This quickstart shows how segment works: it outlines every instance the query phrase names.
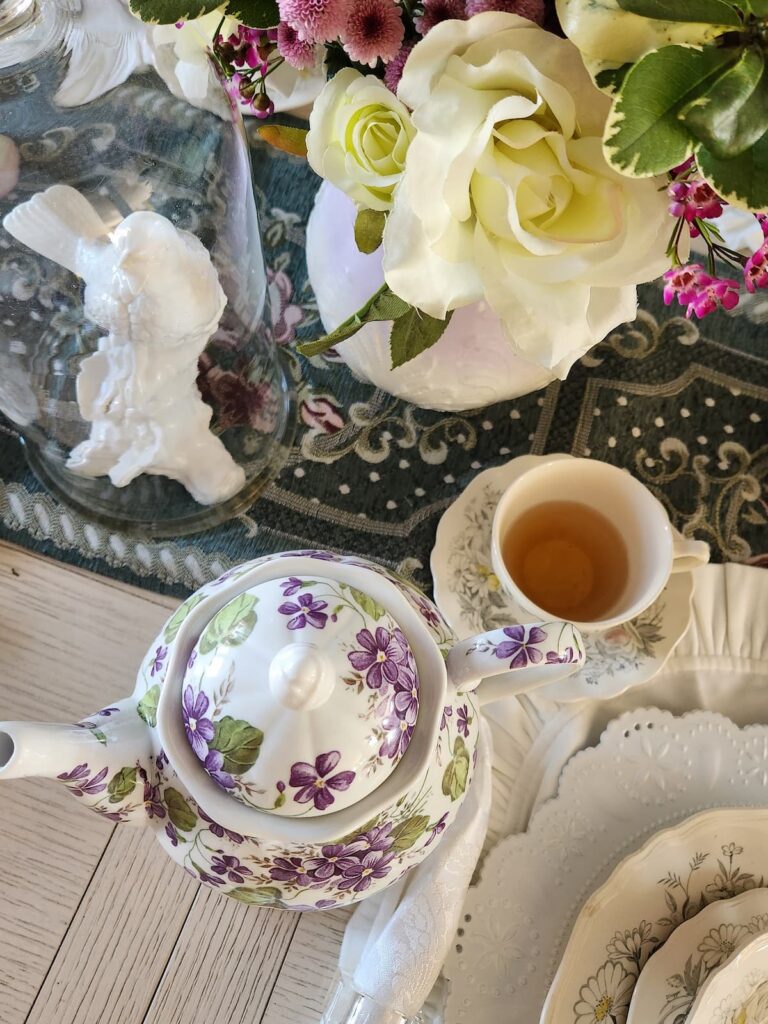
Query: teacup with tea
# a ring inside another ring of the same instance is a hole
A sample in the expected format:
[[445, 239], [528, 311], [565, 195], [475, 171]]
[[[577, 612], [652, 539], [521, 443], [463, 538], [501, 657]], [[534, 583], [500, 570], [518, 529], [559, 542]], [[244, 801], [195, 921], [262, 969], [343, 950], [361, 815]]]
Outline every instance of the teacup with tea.
[[676, 537], [663, 506], [642, 484], [622, 469], [590, 459], [570, 458], [542, 463], [529, 469], [511, 483], [500, 499], [493, 521], [492, 566], [503, 587], [521, 608], [538, 617], [564, 619], [575, 623], [582, 631], [603, 630], [636, 617], [656, 600], [673, 572], [690, 570], [709, 561], [709, 547], [705, 543]]

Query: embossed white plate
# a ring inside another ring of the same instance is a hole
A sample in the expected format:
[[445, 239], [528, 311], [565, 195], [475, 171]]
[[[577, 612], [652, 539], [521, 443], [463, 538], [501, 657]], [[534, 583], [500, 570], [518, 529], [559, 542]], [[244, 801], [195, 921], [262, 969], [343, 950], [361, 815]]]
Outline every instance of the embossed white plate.
[[687, 1019], [686, 1024], [764, 1024], [768, 1019], [768, 935], [763, 933], [744, 946], [703, 984]]
[[[572, 458], [566, 454], [544, 456], [523, 456], [479, 474], [445, 512], [439, 523], [431, 560], [435, 599], [440, 610], [461, 639], [513, 623], [534, 621], [535, 617], [518, 607], [502, 589], [491, 567], [491, 525], [496, 505], [502, 493], [520, 473], [541, 462]], [[583, 668], [572, 676], [538, 690], [537, 695], [561, 702], [595, 699], [607, 700], [649, 680], [659, 672], [689, 625], [693, 592], [693, 573], [678, 573], [673, 575], [657, 600], [638, 617], [619, 627], [585, 636], [587, 659]]]
[[[661, 829], [676, 824], [703, 809], [739, 806], [768, 807], [768, 725], [739, 729], [727, 718], [710, 712], [694, 712], [680, 718], [654, 708], [625, 713], [607, 727], [598, 746], [576, 754], [562, 772], [558, 794], [535, 814], [528, 832], [503, 839], [488, 855], [479, 884], [468, 893], [460, 933], [443, 969], [451, 983], [445, 1024], [532, 1024], [539, 1019], [549, 986], [562, 957], [572, 925], [585, 902], [624, 857]], [[560, 1017], [549, 1017], [558, 1024], [593, 1024], [594, 1018], [569, 1015], [583, 988], [611, 960], [606, 948], [618, 933], [621, 940], [644, 920], [652, 924], [671, 913], [659, 881], [668, 869], [687, 873], [687, 859], [652, 874], [652, 885], [635, 913], [612, 914], [604, 933], [595, 931], [582, 951], [568, 996], [575, 995]], [[700, 851], [708, 855], [693, 877], [696, 887], [716, 886], [723, 844], [747, 845], [734, 835]], [[763, 829], [757, 851], [738, 861], [739, 868], [757, 875], [768, 870], [768, 810], [760, 816]], [[600, 977], [604, 985], [608, 974], [618, 982], [623, 975], [611, 965]], [[742, 891], [726, 881], [720, 896], [730, 896]], [[612, 1024], [625, 1024], [627, 1006]]]
[[[746, 943], [768, 930], [768, 888], [755, 888], [735, 897], [714, 902], [677, 927], [667, 941], [655, 951], [640, 973], [630, 1004], [627, 1024], [668, 1024], [686, 1017], [703, 985]], [[725, 856], [739, 857], [744, 851], [734, 846], [733, 852], [728, 846]]]

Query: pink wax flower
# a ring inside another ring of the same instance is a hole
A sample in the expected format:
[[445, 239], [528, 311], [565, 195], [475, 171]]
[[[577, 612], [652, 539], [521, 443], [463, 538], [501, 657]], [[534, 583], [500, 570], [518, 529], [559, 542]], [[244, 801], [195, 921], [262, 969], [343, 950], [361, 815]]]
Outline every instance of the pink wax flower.
[[664, 301], [668, 306], [676, 296], [680, 305], [686, 306], [686, 318], [690, 319], [694, 315], [700, 319], [714, 312], [721, 307], [727, 310], [733, 309], [739, 302], [739, 282], [733, 279], [715, 278], [706, 273], [699, 264], [692, 264], [672, 269], [665, 273]]
[[545, 5], [544, 0], [466, 0], [466, 13], [468, 17], [488, 11], [496, 11], [515, 14], [528, 19], [540, 25], [543, 24], [545, 13]]
[[392, 60], [387, 64], [384, 75], [384, 81], [386, 86], [395, 94], [404, 70], [405, 64], [409, 56], [415, 45], [415, 41], [411, 41], [404, 44]]
[[295, 29], [300, 39], [311, 42], [325, 42], [334, 40], [342, 35], [350, 9], [355, 5], [355, 0], [278, 0], [279, 12], [282, 20]]
[[404, 27], [399, 6], [392, 0], [354, 0], [350, 7], [346, 23], [342, 35], [342, 40], [345, 50], [354, 61], [374, 68], [380, 58], [385, 63], [392, 60], [398, 53], [403, 41]]
[[764, 213], [759, 213], [755, 215], [760, 225], [763, 232], [764, 237], [768, 238], [768, 214]]
[[694, 156], [691, 156], [684, 162], [672, 168], [669, 172], [673, 177], [679, 177], [693, 168], [695, 161]]
[[677, 181], [670, 184], [667, 191], [672, 201], [668, 208], [670, 214], [675, 217], [683, 217], [686, 221], [691, 222], [696, 219], [712, 219], [720, 216], [723, 211], [723, 202], [706, 182], [698, 180], [685, 182]]
[[277, 45], [280, 53], [290, 65], [299, 70], [307, 70], [315, 65], [315, 45], [311, 42], [300, 39], [296, 29], [282, 21], [277, 30]]
[[704, 270], [700, 264], [692, 264], [667, 270], [663, 276], [666, 283], [663, 292], [664, 303], [669, 306], [677, 296], [680, 305], [688, 305], [694, 299], [698, 292], [698, 276]]
[[[768, 288], [768, 240], [748, 259], [744, 269], [744, 275], [746, 287], [750, 293], [754, 293], [757, 289]], [[764, 232], [766, 227], [766, 221], [762, 222]]]
[[424, 36], [436, 25], [444, 21], [453, 19], [466, 20], [467, 14], [465, 7], [464, 0], [424, 0], [422, 14], [414, 19], [414, 24], [417, 31]]
[[700, 319], [714, 312], [721, 307], [728, 311], [736, 307], [739, 301], [739, 283], [732, 279], [717, 279], [700, 271], [698, 278], [699, 291], [691, 301], [686, 311], [686, 318], [690, 319], [694, 314]]

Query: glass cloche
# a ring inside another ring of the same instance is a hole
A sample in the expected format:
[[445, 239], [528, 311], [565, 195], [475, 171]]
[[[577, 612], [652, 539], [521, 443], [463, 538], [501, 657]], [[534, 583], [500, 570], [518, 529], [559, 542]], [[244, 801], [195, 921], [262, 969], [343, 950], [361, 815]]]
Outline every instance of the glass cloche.
[[187, 534], [223, 521], [246, 507], [275, 472], [291, 440], [293, 413], [291, 389], [274, 342], [247, 144], [238, 108], [217, 80], [212, 65], [200, 62], [205, 86], [189, 103], [170, 69], [160, 69], [146, 28], [117, 0], [0, 0], [0, 305], [0, 410], [22, 438], [30, 467], [49, 490], [87, 517], [125, 531], [162, 535]]

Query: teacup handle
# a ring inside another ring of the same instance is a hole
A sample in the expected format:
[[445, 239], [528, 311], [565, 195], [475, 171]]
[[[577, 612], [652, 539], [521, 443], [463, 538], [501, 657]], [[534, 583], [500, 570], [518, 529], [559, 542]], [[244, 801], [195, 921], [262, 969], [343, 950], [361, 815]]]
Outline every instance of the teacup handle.
[[706, 542], [681, 538], [674, 538], [673, 543], [673, 562], [671, 571], [674, 573], [691, 571], [709, 562], [710, 556], [710, 547]]
[[459, 694], [477, 689], [480, 703], [487, 703], [503, 697], [525, 692], [573, 674], [581, 668], [585, 661], [584, 646], [580, 632], [570, 623], [556, 621], [510, 626], [470, 638], [455, 645], [447, 656], [447, 669], [449, 678]]

